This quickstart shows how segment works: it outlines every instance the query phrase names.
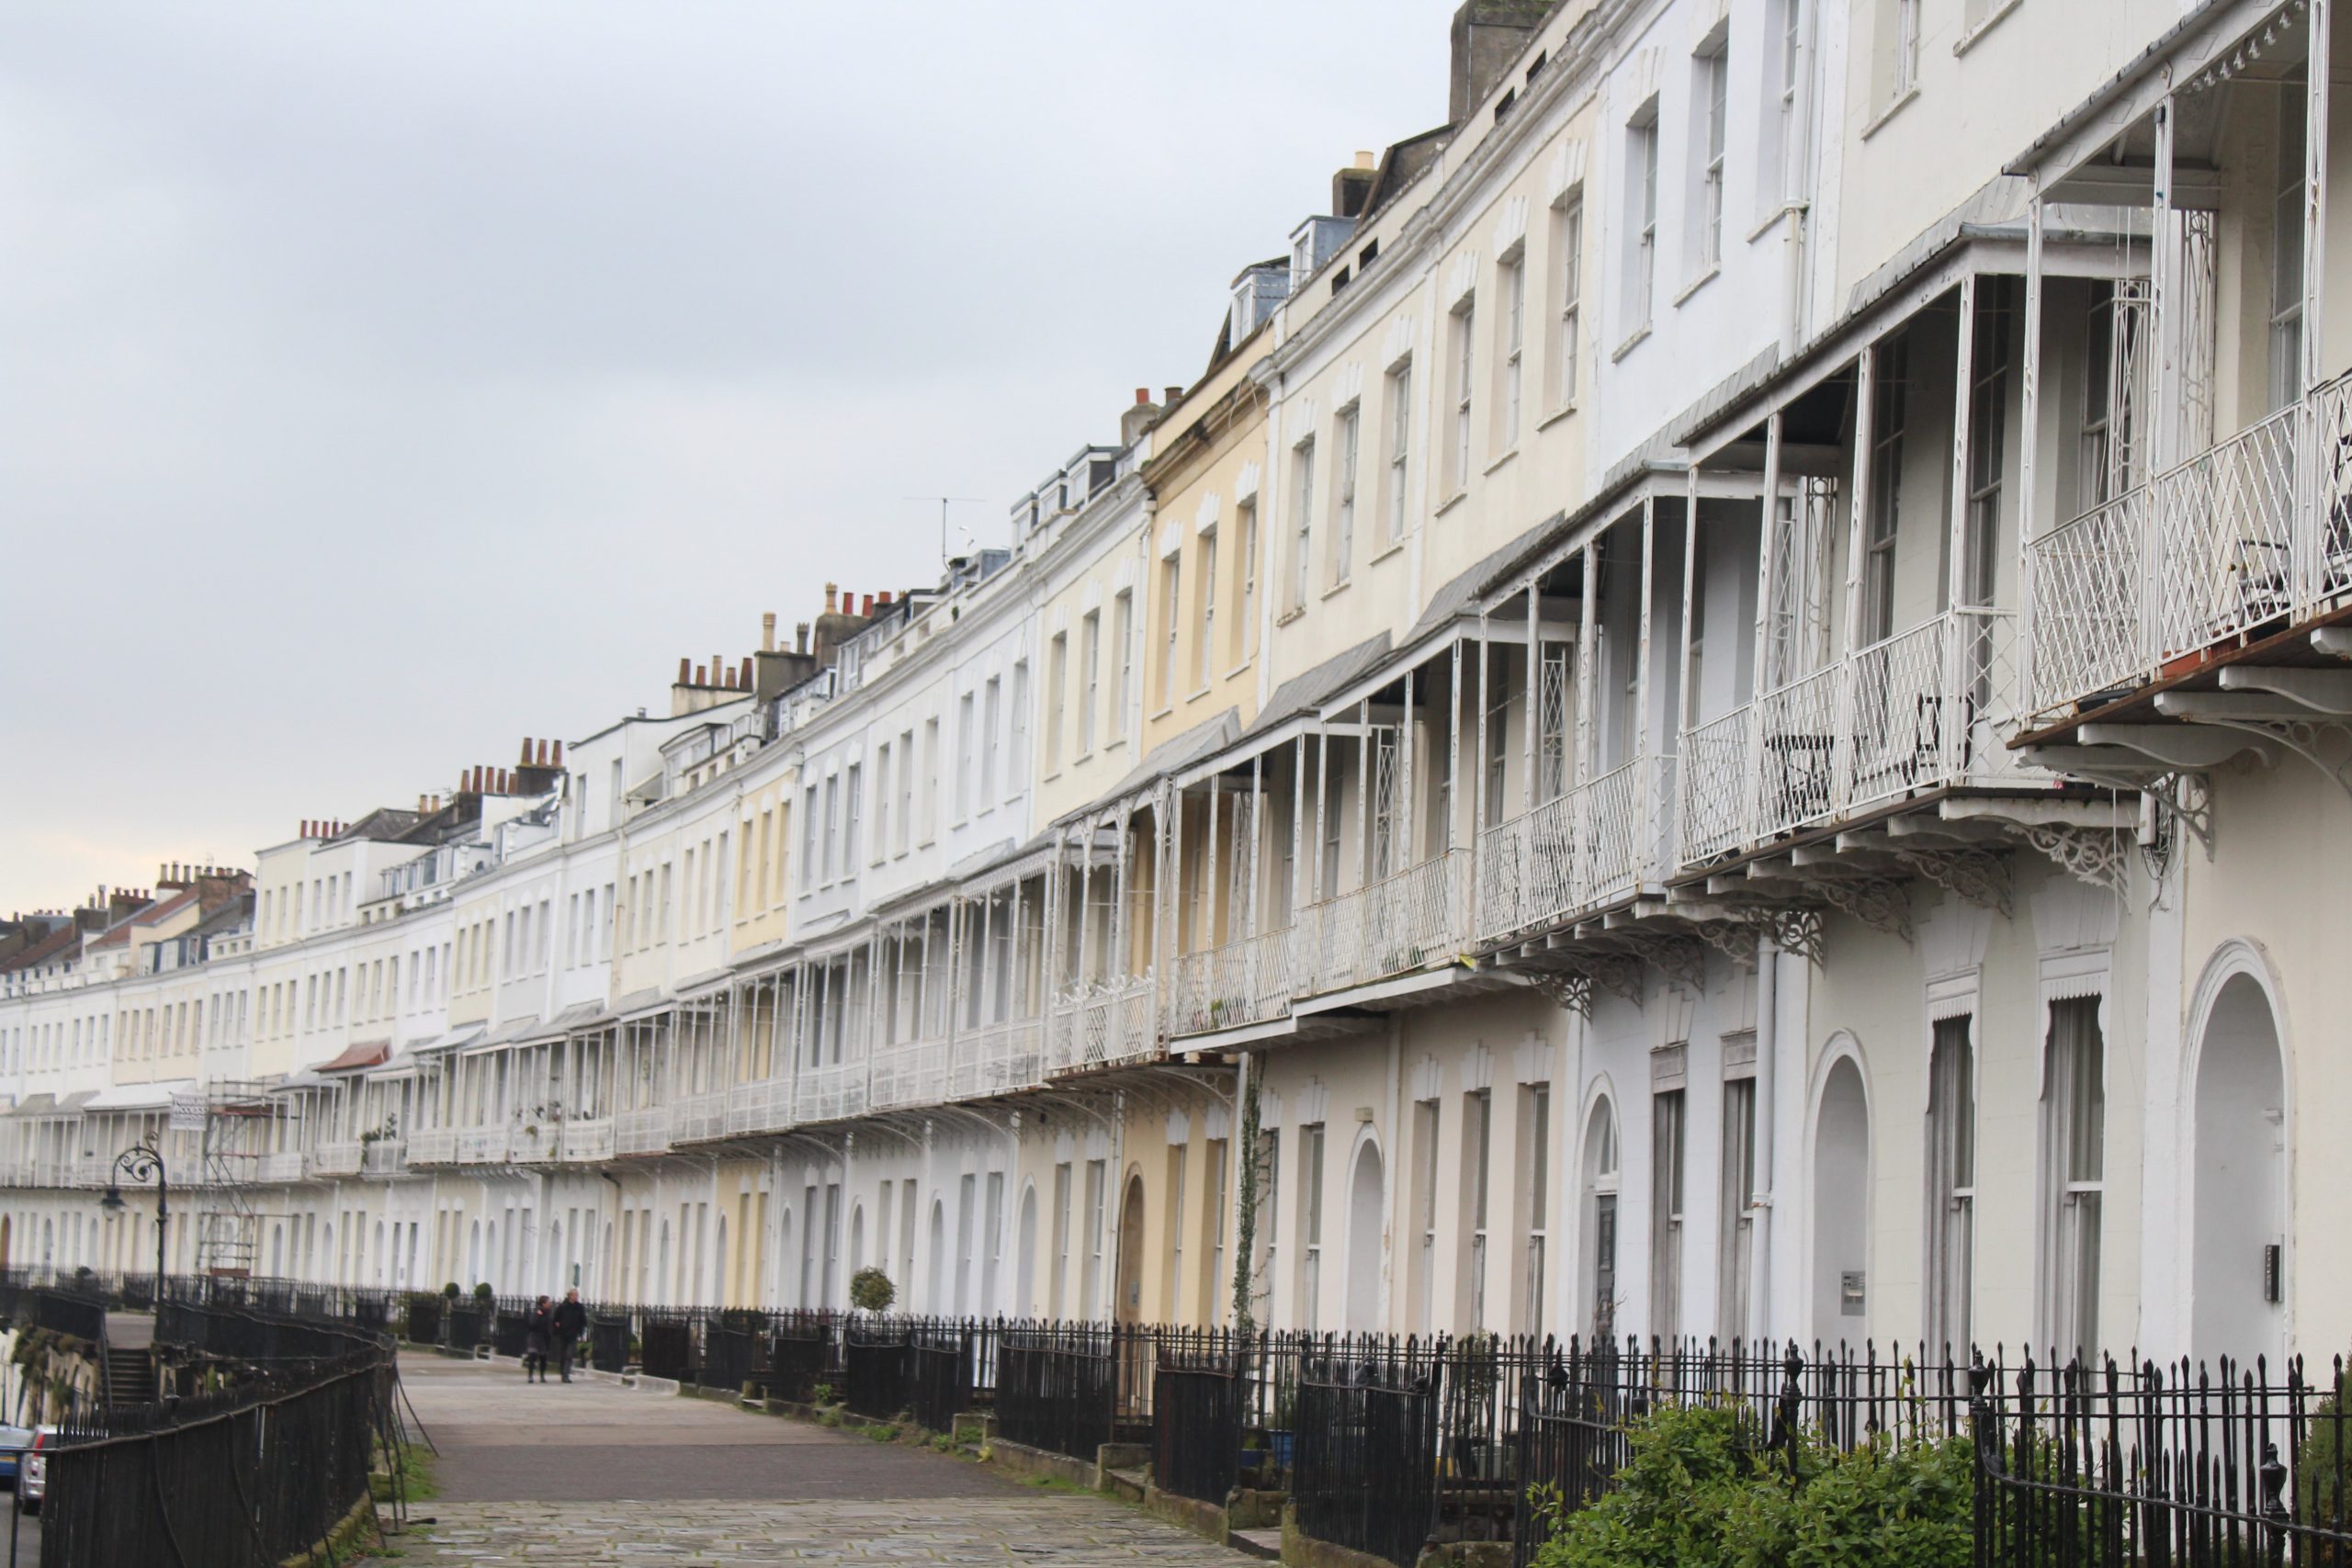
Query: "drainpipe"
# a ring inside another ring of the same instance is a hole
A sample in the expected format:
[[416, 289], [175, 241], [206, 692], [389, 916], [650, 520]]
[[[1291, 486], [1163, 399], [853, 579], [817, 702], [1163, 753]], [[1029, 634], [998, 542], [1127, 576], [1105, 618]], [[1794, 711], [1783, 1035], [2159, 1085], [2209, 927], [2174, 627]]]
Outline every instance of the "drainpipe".
[[1753, 1345], [1770, 1347], [1776, 1327], [1770, 1309], [1775, 1292], [1771, 1266], [1771, 1224], [1777, 1183], [1774, 1166], [1777, 1118], [1777, 979], [1779, 951], [1768, 937], [1758, 942], [1756, 1077], [1755, 1164], [1759, 1186], [1748, 1199], [1753, 1210], [1750, 1270], [1750, 1335]]

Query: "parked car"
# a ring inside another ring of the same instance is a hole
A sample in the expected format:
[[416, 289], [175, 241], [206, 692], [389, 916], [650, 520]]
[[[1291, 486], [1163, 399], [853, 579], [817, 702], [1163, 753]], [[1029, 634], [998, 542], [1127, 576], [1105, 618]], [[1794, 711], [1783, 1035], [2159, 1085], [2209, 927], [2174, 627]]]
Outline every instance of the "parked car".
[[46, 1487], [46, 1457], [41, 1450], [55, 1446], [59, 1428], [45, 1425], [33, 1429], [30, 1444], [21, 1451], [15, 1505], [19, 1513], [38, 1513]]
[[34, 1435], [31, 1429], [0, 1423], [0, 1487], [12, 1491], [17, 1486], [21, 1454], [33, 1444]]

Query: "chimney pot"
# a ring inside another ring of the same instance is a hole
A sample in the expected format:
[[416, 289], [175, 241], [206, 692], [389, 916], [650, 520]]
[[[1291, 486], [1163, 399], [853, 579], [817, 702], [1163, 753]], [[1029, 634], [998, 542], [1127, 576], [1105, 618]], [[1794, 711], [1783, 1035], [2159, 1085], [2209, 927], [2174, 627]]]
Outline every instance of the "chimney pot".
[[560, 739], [553, 740], [551, 752], [552, 758], [552, 765], [561, 767], [563, 761], [563, 748], [564, 744]]
[[526, 766], [531, 764], [533, 739], [526, 736], [522, 739], [520, 764]]
[[1137, 405], [1148, 405], [1150, 401], [1150, 392], [1148, 387], [1139, 387], [1135, 389], [1135, 400]]
[[876, 597], [877, 605], [888, 607], [892, 602], [892, 592], [886, 590], [879, 592]]
[[836, 604], [837, 584], [829, 581], [825, 585], [825, 613], [830, 614], [834, 612]]
[[1374, 153], [1368, 150], [1359, 150], [1355, 152], [1353, 167], [1360, 170], [1373, 170], [1376, 168], [1376, 161]]
[[741, 689], [751, 690], [753, 683], [753, 660], [748, 656], [741, 662], [739, 685]]
[[808, 643], [810, 627], [808, 622], [796, 623], [796, 651], [805, 656], [808, 651]]
[[695, 665], [693, 669], [691, 684], [699, 687], [706, 684], [707, 669], [700, 665]]
[[875, 602], [873, 593], [866, 593], [863, 597], [861, 615], [870, 617], [874, 611]]
[[1183, 389], [1181, 386], [1168, 386], [1165, 390], [1165, 402], [1170, 406], [1181, 400]]
[[777, 619], [775, 612], [763, 612], [762, 617], [762, 629], [763, 633], [762, 652], [775, 652], [775, 636]]
[[685, 684], [690, 683], [691, 667], [691, 656], [680, 656], [677, 683]]

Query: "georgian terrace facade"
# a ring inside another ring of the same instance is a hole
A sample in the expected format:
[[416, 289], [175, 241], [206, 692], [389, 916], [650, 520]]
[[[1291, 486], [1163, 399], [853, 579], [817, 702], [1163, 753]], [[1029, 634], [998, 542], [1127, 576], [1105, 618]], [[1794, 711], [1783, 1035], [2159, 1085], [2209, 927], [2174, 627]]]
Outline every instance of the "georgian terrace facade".
[[[839, 1304], [853, 1269], [879, 1262], [918, 1309], [1227, 1321], [1238, 1267], [1260, 1321], [1295, 1325], [2278, 1348], [2341, 1329], [2301, 1287], [2298, 1236], [2324, 1217], [2325, 1158], [2297, 1134], [2335, 1090], [2319, 1058], [2297, 1071], [2280, 954], [2321, 985], [2328, 925], [2276, 890], [2312, 885], [2340, 804], [2325, 770], [2248, 766], [2330, 745], [2324, 342], [2324, 265], [2279, 261], [2295, 39], [2328, 36], [2325, 6], [2117, 6], [2094, 28], [2065, 6], [1736, 2], [1566, 6], [1531, 27], [1504, 75], [1458, 90], [1448, 131], [1396, 144], [1298, 231], [1288, 267], [1246, 269], [1212, 367], [1023, 498], [1012, 547], [843, 625], [815, 667], [772, 692], [766, 668], [572, 746], [426, 852], [382, 853], [368, 825], [264, 852], [254, 931], [199, 967], [0, 1000], [0, 1046], [21, 1088], [5, 1244], [12, 1260], [138, 1267], [141, 1223], [96, 1220], [86, 1163], [194, 1094], [175, 1166], [207, 1173], [177, 1259], [363, 1283], [557, 1288], [654, 1303]], [[2305, 389], [2278, 404], [2253, 390], [2283, 353]], [[2326, 137], [2296, 142], [2324, 217]], [[2222, 605], [2171, 629], [2139, 602]], [[1242, 1188], [1255, 1185], [1254, 1256], [1238, 1258]]]

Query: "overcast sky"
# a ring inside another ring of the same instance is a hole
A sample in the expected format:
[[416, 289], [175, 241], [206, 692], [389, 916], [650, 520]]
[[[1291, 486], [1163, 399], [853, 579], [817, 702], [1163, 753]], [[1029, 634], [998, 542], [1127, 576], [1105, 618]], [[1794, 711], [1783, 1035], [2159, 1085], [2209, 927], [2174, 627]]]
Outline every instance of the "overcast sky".
[[1109, 440], [1135, 386], [1189, 383], [1204, 365], [1229, 277], [1327, 205], [1331, 169], [1443, 118], [1448, 0], [1198, 0], [1181, 7], [1095, 4], [263, 4], [11, 0], [0, 18], [0, 911], [66, 905], [100, 885], [148, 886], [160, 860], [244, 862], [308, 817], [345, 817], [447, 787], [464, 764], [511, 762], [521, 736], [578, 737], [643, 704], [661, 711], [678, 655], [748, 652], [763, 610], [807, 619], [829, 578], [865, 592], [932, 580], [938, 510], [912, 494], [987, 497], [955, 513], [980, 543], [1001, 542], [1007, 504], [1084, 442]]

